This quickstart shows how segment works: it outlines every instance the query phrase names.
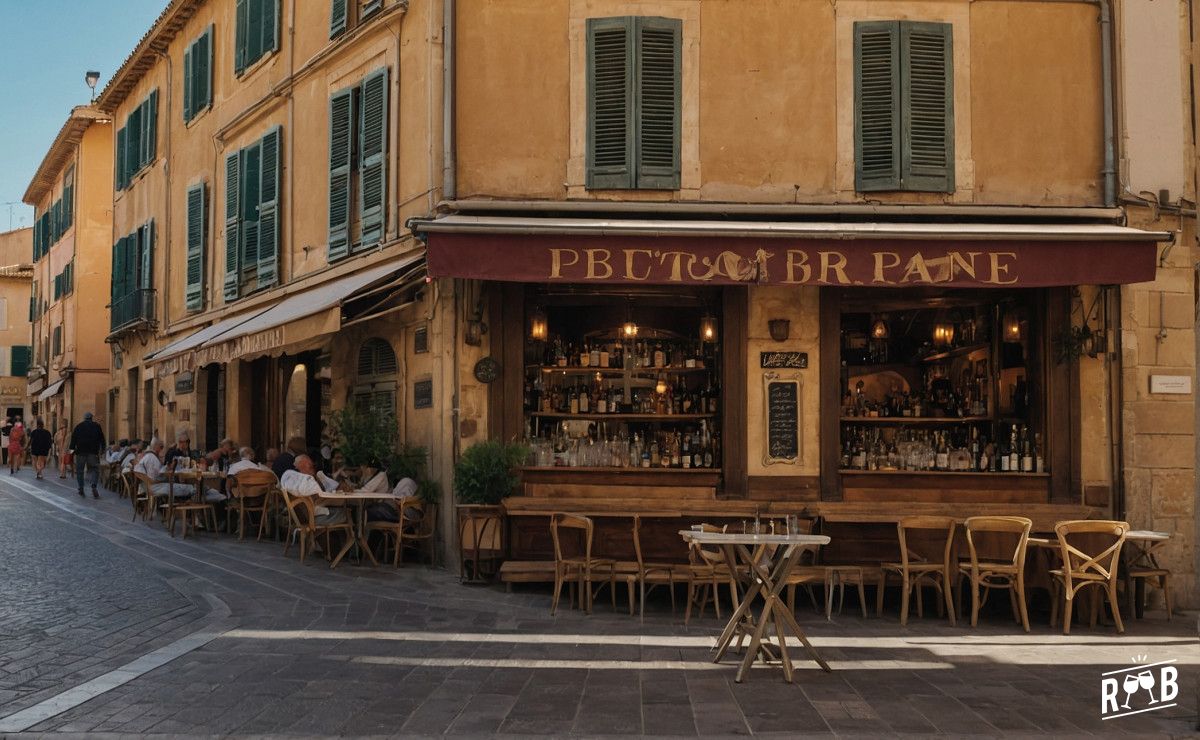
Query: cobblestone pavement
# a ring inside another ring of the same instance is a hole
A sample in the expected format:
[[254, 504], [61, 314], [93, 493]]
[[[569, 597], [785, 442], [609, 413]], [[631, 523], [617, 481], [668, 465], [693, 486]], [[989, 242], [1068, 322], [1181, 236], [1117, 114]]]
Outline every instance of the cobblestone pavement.
[[[1110, 627], [1076, 628], [1068, 639], [1048, 627], [1040, 613], [1029, 636], [998, 616], [975, 628], [951, 628], [929, 615], [901, 629], [894, 615], [864, 620], [848, 613], [829, 622], [804, 608], [800, 620], [835, 671], [829, 675], [803, 664], [795, 685], [785, 684], [776, 669], [755, 669], [743, 684], [733, 683], [733, 665], [709, 663], [709, 647], [721, 624], [710, 615], [685, 628], [666, 603], [652, 604], [643, 623], [601, 603], [592, 617], [567, 609], [551, 618], [547, 590], [528, 587], [510, 595], [498, 587], [464, 587], [447, 571], [422, 567], [370, 568], [348, 565], [331, 572], [317, 558], [302, 566], [275, 544], [232, 538], [172, 539], [159, 524], [130, 523], [128, 505], [110, 493], [102, 501], [82, 500], [56, 480], [34, 482], [28, 473], [0, 480], [0, 726], [35, 734], [295, 735], [715, 735], [779, 734], [871, 735], [910, 734], [983, 735], [1187, 734], [1196, 732], [1200, 661], [1195, 615], [1128, 621], [1128, 634], [1118, 639]], [[1100, 718], [1100, 673], [1124, 667], [1137, 655], [1178, 660], [1181, 691], [1175, 708], [1109, 721]]]

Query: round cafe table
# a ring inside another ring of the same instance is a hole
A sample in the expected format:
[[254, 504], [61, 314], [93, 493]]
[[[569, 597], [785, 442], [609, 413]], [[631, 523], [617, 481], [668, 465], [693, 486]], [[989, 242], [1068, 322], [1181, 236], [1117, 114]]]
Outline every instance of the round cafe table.
[[376, 567], [379, 563], [367, 545], [366, 536], [366, 506], [369, 502], [392, 500], [400, 498], [389, 492], [341, 491], [319, 493], [320, 502], [343, 506], [353, 506], [354, 513], [350, 520], [354, 530], [354, 536], [348, 539], [331, 563], [331, 569], [336, 567], [353, 546], [358, 545], [360, 556], [363, 552]]
[[[811, 659], [827, 672], [831, 670], [809, 641], [780, 595], [791, 572], [806, 549], [831, 542], [829, 536], [804, 534], [746, 534], [684, 530], [678, 533], [689, 544], [718, 546], [729, 570], [742, 584], [743, 598], [716, 642], [714, 662], [720, 662], [735, 639], [749, 638], [749, 643], [734, 680], [740, 683], [755, 659], [761, 654], [765, 659], [779, 660], [786, 681], [793, 682], [792, 662], [788, 652], [787, 637], [791, 635], [799, 639]], [[773, 627], [776, 642], [770, 642], [767, 632], [769, 625]], [[754, 608], [760, 601], [761, 605], [756, 615]]]

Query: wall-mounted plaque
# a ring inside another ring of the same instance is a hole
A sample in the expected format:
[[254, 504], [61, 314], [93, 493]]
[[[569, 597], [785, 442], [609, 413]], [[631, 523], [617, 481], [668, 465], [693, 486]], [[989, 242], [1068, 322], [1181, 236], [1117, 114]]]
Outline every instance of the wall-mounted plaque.
[[427, 326], [422, 326], [415, 329], [413, 333], [414, 341], [414, 353], [424, 353], [428, 352], [428, 330]]
[[433, 405], [433, 383], [432, 379], [427, 379], [414, 382], [413, 389], [413, 403], [415, 409], [431, 408]]
[[760, 368], [765, 369], [806, 369], [808, 365], [808, 354], [803, 352], [779, 351], [762, 351], [760, 355]]
[[192, 393], [194, 390], [194, 374], [190, 371], [185, 371], [176, 375], [174, 386], [176, 395]]
[[801, 444], [799, 417], [801, 401], [801, 383], [796, 375], [785, 376], [775, 373], [769, 372], [764, 374], [765, 432], [765, 450], [763, 460], [765, 466], [778, 463], [795, 464], [800, 460]]

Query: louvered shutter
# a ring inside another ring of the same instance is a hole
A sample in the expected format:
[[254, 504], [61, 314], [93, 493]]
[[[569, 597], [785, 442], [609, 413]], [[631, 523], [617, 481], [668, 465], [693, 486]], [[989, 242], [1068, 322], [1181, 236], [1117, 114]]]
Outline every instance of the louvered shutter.
[[634, 93], [633, 23], [631, 18], [587, 19], [587, 122], [588, 128], [586, 153], [587, 165], [586, 186], [592, 189], [634, 187], [633, 164], [635, 127], [633, 121]]
[[384, 68], [368, 76], [361, 85], [360, 104], [360, 155], [359, 200], [361, 236], [361, 243], [368, 246], [383, 240], [386, 192], [386, 155], [388, 132], [388, 69]]
[[143, 117], [145, 131], [143, 136], [144, 142], [143, 158], [141, 164], [143, 166], [149, 165], [156, 157], [157, 111], [158, 90], [154, 89], [150, 94], [145, 104], [146, 110]]
[[114, 166], [114, 170], [116, 189], [119, 191], [124, 189], [126, 183], [125, 174], [125, 162], [127, 139], [127, 127], [122, 127], [117, 131], [116, 148], [116, 154]]
[[183, 64], [183, 93], [182, 110], [184, 122], [189, 122], [193, 116], [193, 98], [195, 93], [194, 78], [194, 58], [193, 51], [196, 45], [194, 44], [185, 50]]
[[240, 185], [240, 152], [234, 152], [226, 155], [225, 162], [225, 225], [224, 229], [225, 247], [225, 270], [223, 290], [224, 300], [229, 301], [236, 299], [239, 294], [239, 267], [240, 245], [239, 240], [240, 212], [239, 207]]
[[262, 40], [259, 57], [269, 51], [277, 51], [279, 38], [278, 29], [278, 12], [279, 0], [259, 0], [261, 4]]
[[139, 271], [138, 288], [142, 290], [150, 290], [153, 286], [153, 271], [154, 227], [154, 221], [150, 220], [139, 229], [139, 252], [138, 257], [140, 262]]
[[122, 295], [123, 255], [123, 239], [118, 239], [112, 248], [111, 274], [110, 283], [110, 303], [115, 307], [116, 301]]
[[259, 217], [261, 178], [260, 160], [261, 156], [261, 140], [242, 149], [240, 181], [241, 191], [239, 196], [241, 214], [240, 227], [240, 264], [242, 280], [257, 276], [259, 253]]
[[279, 227], [278, 198], [281, 164], [281, 128], [277, 126], [268, 132], [261, 140], [258, 239], [259, 237], [257, 283], [258, 288], [273, 285], [277, 279], [277, 273], [279, 242]]
[[67, 228], [73, 226], [74, 220], [74, 188], [73, 183], [64, 189], [64, 212]]
[[331, 0], [331, 7], [330, 38], [333, 38], [344, 32], [347, 26], [347, 0]]
[[636, 51], [635, 80], [636, 91], [635, 144], [636, 187], [646, 189], [678, 189], [680, 185], [680, 135], [681, 51], [682, 23], [678, 19], [643, 17], [637, 19], [635, 30]]
[[247, 45], [249, 17], [248, 13], [249, 7], [249, 0], [236, 0], [235, 21], [235, 72], [240, 75], [245, 69], [247, 62]]
[[27, 375], [32, 355], [31, 347], [27, 345], [17, 345], [12, 347], [11, 352], [11, 371], [13, 376], [20, 377]]
[[336, 92], [330, 99], [330, 133], [329, 150], [330, 164], [329, 187], [329, 217], [328, 260], [332, 261], [345, 256], [349, 250], [349, 232], [352, 138], [352, 89]]
[[141, 143], [143, 131], [141, 122], [143, 106], [139, 105], [127, 116], [126, 124], [125, 179], [127, 187], [131, 182], [132, 178], [140, 169], [140, 158], [142, 154]]
[[206, 192], [204, 183], [198, 183], [187, 190], [186, 238], [186, 251], [185, 306], [188, 311], [203, 309], [204, 252], [206, 225]]
[[950, 24], [905, 22], [900, 25], [902, 69], [901, 101], [902, 127], [904, 134], [901, 167], [901, 180], [904, 190], [954, 192], [954, 177], [952, 36]]
[[212, 102], [212, 49], [213, 27], [209, 26], [197, 43], [197, 49], [194, 56], [193, 65], [194, 83], [193, 87], [192, 116], [196, 115], [210, 106]]
[[35, 262], [39, 259], [39, 248], [40, 226], [36, 219], [35, 220], [32, 233], [32, 261]]
[[856, 190], [863, 191], [895, 190], [900, 187], [901, 136], [899, 23], [892, 21], [854, 23], [855, 90], [855, 158]]

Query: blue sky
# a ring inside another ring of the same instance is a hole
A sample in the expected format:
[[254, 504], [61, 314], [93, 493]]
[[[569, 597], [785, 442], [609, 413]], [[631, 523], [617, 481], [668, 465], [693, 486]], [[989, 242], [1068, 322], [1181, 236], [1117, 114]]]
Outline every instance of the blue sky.
[[16, 228], [32, 225], [32, 209], [20, 202], [27, 186], [41, 160], [72, 107], [89, 102], [90, 92], [83, 79], [88, 69], [101, 71], [98, 93], [166, 5], [168, 0], [0, 0], [0, 133], [0, 231], [9, 229], [11, 203], [11, 227]]

